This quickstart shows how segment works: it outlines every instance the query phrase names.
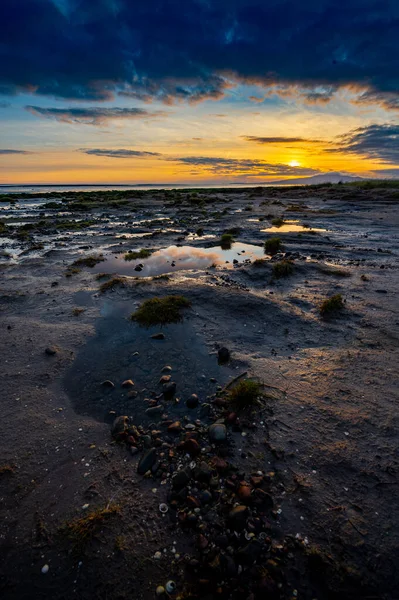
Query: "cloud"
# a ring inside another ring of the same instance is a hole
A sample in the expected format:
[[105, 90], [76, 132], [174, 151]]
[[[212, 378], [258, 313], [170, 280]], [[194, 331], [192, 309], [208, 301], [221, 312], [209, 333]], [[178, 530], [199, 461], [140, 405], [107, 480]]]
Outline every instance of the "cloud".
[[172, 157], [165, 159], [184, 165], [193, 167], [192, 174], [203, 174], [204, 171], [215, 175], [225, 175], [243, 177], [276, 176], [295, 175], [312, 175], [319, 172], [318, 170], [302, 167], [292, 167], [288, 165], [267, 163], [266, 161], [253, 159], [220, 158], [215, 157], [190, 156], [186, 157]]
[[381, 92], [373, 90], [364, 91], [360, 96], [351, 101], [354, 105], [378, 105], [385, 109], [389, 111], [394, 110], [394, 111], [399, 110], [399, 91], [393, 92], [388, 91], [386, 92]]
[[338, 137], [335, 147], [327, 150], [330, 152], [343, 152], [358, 155], [367, 158], [393, 164], [399, 164], [399, 125], [387, 124], [374, 124], [369, 126], [357, 128], [343, 135]]
[[0, 22], [0, 91], [9, 95], [26, 92], [67, 99], [94, 101], [110, 100], [118, 93], [141, 101], [159, 100], [167, 104], [183, 101], [192, 102], [223, 98], [230, 85], [238, 82], [262, 85], [298, 86], [308, 90], [305, 101], [327, 103], [330, 89], [353, 85], [384, 93], [397, 91], [399, 5], [397, 0], [346, 0], [343, 4], [333, 0], [284, 1], [244, 0], [184, 0], [184, 11], [179, 1], [149, 0], [138, 2], [114, 0], [1, 0], [2, 18]]
[[24, 150], [8, 149], [0, 149], [0, 155], [11, 155], [20, 154], [24, 155], [28, 154], [32, 154], [32, 152]]
[[376, 177], [393, 178], [399, 178], [399, 168], [392, 168], [390, 169], [378, 169], [373, 172]]
[[26, 110], [37, 116], [56, 120], [62, 123], [96, 125], [102, 125], [111, 120], [118, 119], [132, 119], [153, 118], [167, 115], [162, 111], [156, 111], [152, 112], [139, 108], [100, 108], [96, 107], [86, 108], [44, 108], [36, 106], [25, 106]]
[[322, 143], [322, 140], [314, 139], [310, 138], [294, 137], [269, 137], [247, 136], [242, 136], [245, 140], [259, 144], [275, 144], [298, 143]]
[[158, 157], [162, 154], [155, 152], [143, 151], [139, 151], [126, 149], [80, 149], [80, 151], [89, 155], [102, 156], [114, 158], [126, 158], [149, 157], [153, 156]]

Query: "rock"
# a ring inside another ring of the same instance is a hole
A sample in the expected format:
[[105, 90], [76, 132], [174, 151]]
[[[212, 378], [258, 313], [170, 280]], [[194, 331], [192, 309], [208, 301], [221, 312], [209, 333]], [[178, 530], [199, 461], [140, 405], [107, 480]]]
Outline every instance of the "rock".
[[132, 456], [135, 456], [139, 451], [139, 449], [135, 446], [130, 446], [130, 452]]
[[150, 336], [152, 337], [150, 338], [158, 340], [163, 340], [165, 339], [165, 335], [162, 333], [157, 333]]
[[263, 490], [259, 488], [257, 488], [254, 493], [253, 498], [254, 496], [254, 503], [262, 510], [272, 510], [274, 506], [274, 503], [272, 497], [268, 493]]
[[164, 375], [160, 378], [159, 382], [160, 384], [164, 384], [169, 382], [171, 378], [171, 375]]
[[213, 468], [220, 472], [222, 472], [226, 470], [228, 466], [227, 462], [222, 458], [217, 456], [214, 456], [211, 460], [211, 464]]
[[172, 371], [172, 367], [168, 365], [167, 365], [163, 367], [162, 372], [165, 373], [170, 373]]
[[198, 406], [199, 402], [198, 396], [196, 394], [192, 394], [187, 400], [186, 402], [186, 406], [191, 409], [195, 408]]
[[129, 388], [134, 386], [135, 385], [133, 381], [130, 379], [123, 381], [121, 385], [124, 388]]
[[158, 586], [156, 589], [156, 596], [161, 597], [159, 596], [164, 596], [166, 592], [165, 588], [162, 586]]
[[136, 265], [134, 269], [134, 270], [139, 272], [142, 271], [143, 267], [143, 266], [139, 264], [140, 265]]
[[104, 381], [100, 384], [104, 387], [111, 388], [109, 389], [115, 388], [115, 386], [113, 382], [109, 380], [106, 380]]
[[237, 491], [237, 494], [239, 498], [242, 502], [246, 503], [250, 502], [251, 498], [251, 487], [245, 482], [241, 482], [241, 483]]
[[151, 448], [142, 456], [140, 460], [138, 465], [137, 470], [139, 474], [144, 475], [147, 471], [151, 469], [155, 463], [157, 459], [156, 451], [155, 448]]
[[198, 538], [197, 539], [197, 545], [200, 550], [202, 550], [206, 549], [209, 544], [209, 542], [207, 538], [202, 534], [199, 534]]
[[251, 541], [245, 546], [239, 549], [236, 555], [240, 563], [246, 565], [250, 565], [254, 564], [261, 554], [262, 552], [262, 544], [256, 539]]
[[129, 418], [126, 416], [118, 416], [114, 421], [112, 425], [111, 432], [113, 438], [119, 441], [120, 440], [124, 437], [126, 437], [126, 434], [128, 426]]
[[229, 520], [234, 528], [242, 528], [245, 524], [246, 519], [248, 515], [248, 508], [243, 505], [238, 505], [232, 509], [229, 514]]
[[192, 439], [188, 439], [184, 442], [183, 447], [186, 453], [187, 453], [194, 457], [199, 455], [201, 452], [201, 448], [199, 444], [196, 440], [191, 438]]
[[179, 490], [185, 487], [189, 482], [191, 478], [191, 475], [188, 469], [183, 469], [179, 471], [172, 477], [172, 484], [174, 489]]
[[263, 475], [253, 475], [255, 476], [251, 476], [250, 479], [251, 484], [255, 487], [257, 487], [261, 486], [264, 480], [264, 479]]
[[209, 438], [211, 442], [218, 443], [225, 441], [227, 437], [227, 430], [225, 424], [215, 423], [209, 427], [208, 432]]
[[146, 409], [145, 413], [149, 416], [154, 416], [162, 413], [164, 409], [163, 405], [157, 405]]
[[200, 497], [201, 504], [203, 505], [210, 504], [208, 503], [212, 502], [212, 494], [207, 490], [205, 490], [201, 492]]
[[169, 433], [179, 433], [181, 430], [181, 425], [180, 421], [176, 421], [169, 425], [167, 429]]
[[218, 350], [218, 360], [220, 363], [224, 363], [228, 361], [230, 358], [230, 351], [225, 347], [223, 347]]
[[57, 354], [58, 350], [56, 346], [50, 346], [45, 349], [45, 354], [49, 356], [53, 356], [53, 355]]
[[145, 448], [150, 448], [151, 446], [152, 440], [150, 435], [143, 435], [141, 439], [142, 439], [143, 443]]
[[163, 384], [163, 392], [164, 396], [172, 396], [174, 395], [176, 391], [176, 387], [177, 387], [175, 382], [170, 382]]
[[210, 481], [212, 474], [212, 468], [204, 461], [202, 461], [199, 466], [196, 467], [194, 474], [194, 476], [197, 481], [204, 482], [206, 483]]
[[172, 580], [171, 580], [166, 583], [165, 588], [166, 592], [170, 595], [174, 595], [175, 594], [177, 590], [177, 586], [175, 582]]

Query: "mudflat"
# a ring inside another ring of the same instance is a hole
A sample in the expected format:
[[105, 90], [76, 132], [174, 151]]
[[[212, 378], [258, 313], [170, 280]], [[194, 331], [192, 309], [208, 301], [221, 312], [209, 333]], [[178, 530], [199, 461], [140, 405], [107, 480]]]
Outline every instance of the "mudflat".
[[[376, 182], [371, 184], [278, 188], [67, 193], [0, 197], [1, 434], [0, 439], [0, 592], [3, 599], [140, 598], [319, 598], [397, 598], [399, 585], [398, 441], [399, 283], [399, 188]], [[167, 306], [148, 305], [148, 299], [184, 298]]]

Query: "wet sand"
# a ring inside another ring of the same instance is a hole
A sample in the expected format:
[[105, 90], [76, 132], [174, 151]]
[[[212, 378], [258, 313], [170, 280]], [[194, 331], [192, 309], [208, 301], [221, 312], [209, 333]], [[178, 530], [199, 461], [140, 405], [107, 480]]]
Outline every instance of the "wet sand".
[[[156, 588], [173, 578], [177, 585], [176, 597], [193, 598], [359, 598], [397, 599], [399, 518], [397, 513], [398, 459], [397, 372], [399, 339], [398, 264], [399, 236], [399, 203], [390, 189], [357, 190], [346, 185], [320, 189], [215, 191], [166, 193], [142, 192], [118, 207], [109, 204], [79, 211], [58, 200], [60, 208], [44, 208], [49, 198], [0, 203], [0, 271], [2, 418], [0, 481], [1, 597], [8, 599], [41, 598], [154, 598]], [[182, 526], [173, 509], [170, 501], [172, 474], [193, 460], [176, 448], [189, 431], [196, 431], [206, 462], [218, 456], [232, 465], [232, 470], [220, 477], [217, 503], [199, 508], [205, 528]], [[274, 504], [268, 513], [250, 503], [251, 520], [261, 517], [271, 546], [255, 562], [262, 562], [257, 572], [243, 557], [242, 530], [230, 554], [215, 539], [216, 520], [223, 524], [223, 506], [235, 507], [241, 474], [245, 480], [262, 471]], [[222, 447], [209, 445], [207, 430], [212, 421], [227, 415], [214, 402], [217, 389], [243, 373], [264, 383], [265, 400], [250, 414], [240, 415], [240, 424], [228, 425], [228, 440]], [[182, 323], [147, 330], [127, 318], [145, 299], [179, 293], [191, 300]], [[103, 523], [87, 546], [77, 552], [61, 527], [95, 509], [115, 504], [120, 512]], [[114, 443], [110, 425], [118, 415], [127, 415], [142, 431], [138, 454], [133, 456], [126, 443]], [[155, 446], [161, 466], [150, 478], [138, 474], [137, 465], [145, 450], [144, 443]], [[332, 319], [322, 319], [318, 308], [324, 299], [340, 292], [345, 300], [344, 309]], [[170, 364], [179, 402], [160, 399], [162, 366]], [[290, 277], [273, 279], [272, 269], [284, 256], [295, 264]], [[271, 258], [263, 249], [264, 240], [277, 235], [283, 240], [284, 252]], [[233, 572], [208, 570], [213, 556], [232, 556]], [[125, 277], [122, 284], [101, 293], [101, 273]], [[92, 267], [70, 269], [79, 258], [102, 254], [105, 260]], [[271, 220], [279, 217], [305, 229], [275, 232]], [[231, 229], [235, 241], [224, 256], [218, 243], [222, 234]], [[151, 257], [125, 262], [124, 252], [151, 249]], [[231, 361], [219, 366], [216, 353], [222, 345], [230, 349]], [[193, 392], [199, 396], [199, 407], [189, 410], [184, 402]], [[211, 587], [197, 587], [205, 562]], [[164, 424], [179, 420], [182, 425], [177, 435], [168, 433]], [[163, 411], [149, 416], [145, 410], [162, 402]], [[134, 393], [120, 384], [127, 379], [134, 380]], [[199, 546], [199, 534], [208, 539], [208, 548]], [[158, 510], [161, 502], [170, 506], [165, 516]], [[150, 336], [161, 331], [166, 339], [157, 341]], [[114, 382], [114, 389], [101, 385], [106, 379]], [[44, 351], [55, 346], [54, 356]]]

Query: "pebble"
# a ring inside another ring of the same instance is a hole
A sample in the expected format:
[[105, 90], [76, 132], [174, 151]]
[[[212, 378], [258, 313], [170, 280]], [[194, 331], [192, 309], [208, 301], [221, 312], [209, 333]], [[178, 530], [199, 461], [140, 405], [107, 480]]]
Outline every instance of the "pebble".
[[168, 383], [164, 383], [163, 386], [163, 394], [166, 396], [172, 396], [176, 391], [176, 387], [177, 387], [175, 382], [171, 382], [169, 381]]
[[45, 349], [45, 354], [51, 356], [57, 354], [58, 350], [56, 346], [50, 346]]
[[172, 367], [168, 365], [167, 365], [163, 367], [162, 372], [165, 373], [170, 373], [172, 371]]
[[151, 448], [142, 456], [140, 460], [137, 468], [137, 472], [142, 475], [143, 475], [149, 470], [152, 468], [156, 461], [156, 452], [155, 448]]
[[129, 420], [130, 419], [126, 416], [118, 416], [114, 421], [112, 425], [111, 431], [111, 435], [116, 439], [119, 439], [125, 434]]
[[41, 571], [43, 574], [47, 574], [49, 570], [49, 566], [50, 565], [46, 564], [42, 567]]
[[160, 378], [159, 382], [160, 384], [164, 384], [169, 382], [171, 378], [171, 375], [164, 375]]
[[150, 338], [158, 340], [163, 340], [165, 339], [165, 335], [162, 333], [157, 333], [150, 336], [152, 337]]
[[192, 394], [187, 400], [186, 402], [186, 406], [191, 409], [195, 408], [198, 406], [199, 402], [198, 396], [196, 394]]
[[[165, 588], [162, 586], [158, 586], [156, 589], [156, 596], [161, 596], [165, 594]], [[157, 552], [156, 554], [158, 554]], [[154, 557], [155, 559], [155, 556]]]
[[133, 387], [135, 385], [133, 381], [130, 379], [126, 379], [128, 380], [123, 381], [121, 385], [122, 387], [126, 388]]
[[113, 382], [109, 380], [106, 380], [101, 383], [101, 384], [103, 387], [114, 388], [115, 386]]
[[230, 358], [230, 351], [225, 347], [223, 347], [218, 350], [218, 359], [220, 363], [227, 362]]
[[208, 430], [209, 439], [213, 442], [222, 442], [226, 440], [227, 436], [227, 430], [225, 425], [219, 423], [215, 423], [210, 426]]
[[176, 592], [177, 587], [175, 582], [172, 580], [170, 580], [166, 583], [165, 588], [166, 592], [170, 595], [175, 594]]

